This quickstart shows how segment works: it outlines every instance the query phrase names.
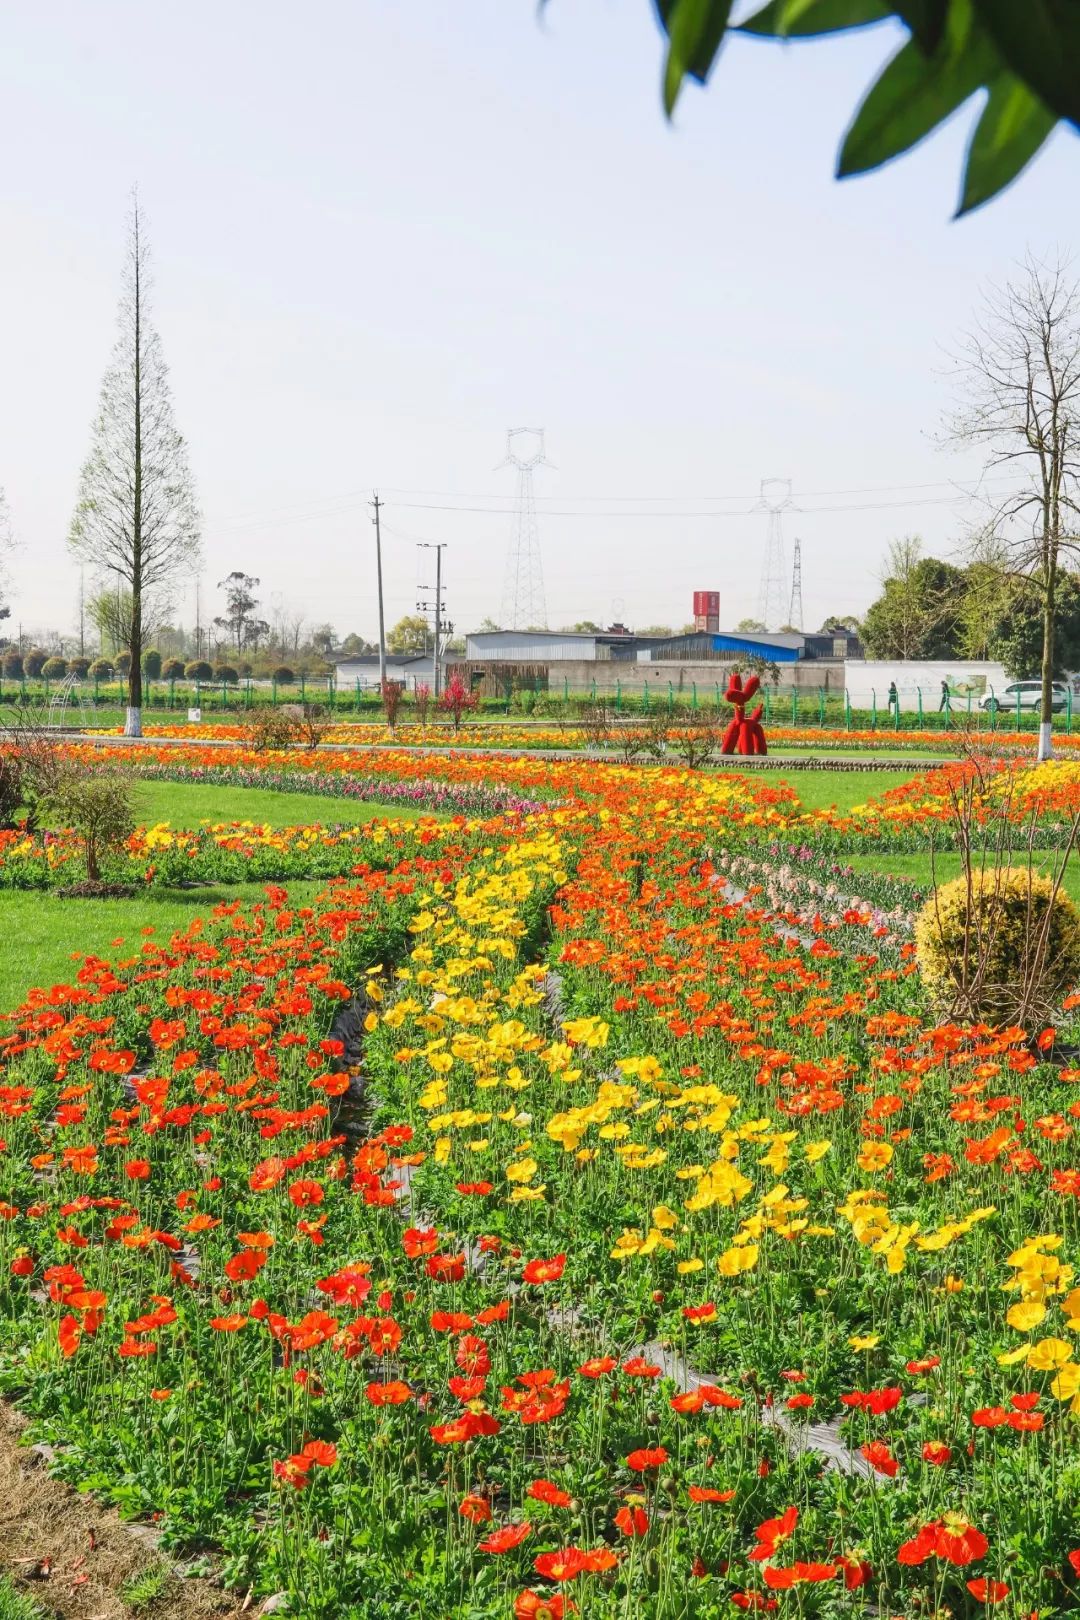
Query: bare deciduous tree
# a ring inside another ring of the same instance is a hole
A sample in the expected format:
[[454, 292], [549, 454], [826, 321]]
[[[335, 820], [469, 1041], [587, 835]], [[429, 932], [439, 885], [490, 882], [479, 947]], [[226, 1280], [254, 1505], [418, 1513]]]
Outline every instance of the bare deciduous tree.
[[1080, 549], [1080, 328], [1080, 292], [1062, 261], [1048, 266], [1028, 256], [1017, 279], [987, 294], [978, 323], [963, 341], [957, 358], [964, 401], [948, 423], [953, 440], [985, 447], [987, 470], [1006, 470], [1016, 478], [1017, 488], [993, 504], [987, 531], [998, 539], [1012, 572], [1030, 579], [1038, 590], [1043, 619], [1042, 678], [1038, 760], [1051, 757], [1053, 685], [1055, 670], [1054, 620], [1057, 585], [1066, 559]]
[[105, 582], [118, 579], [130, 592], [128, 703], [125, 734], [141, 736], [142, 656], [148, 602], [152, 600], [159, 611], [168, 603], [181, 576], [198, 566], [199, 518], [184, 440], [175, 427], [167, 372], [158, 335], [148, 319], [149, 255], [142, 214], [136, 196], [132, 204], [119, 310], [119, 333], [102, 386], [90, 452], [82, 471], [78, 500], [68, 540], [74, 554], [97, 570]]

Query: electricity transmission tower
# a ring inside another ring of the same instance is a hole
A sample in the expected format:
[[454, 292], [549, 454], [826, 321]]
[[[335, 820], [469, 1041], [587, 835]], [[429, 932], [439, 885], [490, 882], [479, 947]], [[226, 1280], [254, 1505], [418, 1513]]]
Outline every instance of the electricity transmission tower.
[[803, 628], [802, 572], [801, 539], [796, 537], [793, 550], [793, 563], [791, 597], [788, 623], [801, 632]]
[[754, 510], [767, 512], [766, 538], [759, 592], [759, 619], [768, 628], [777, 628], [783, 621], [787, 604], [786, 573], [782, 518], [783, 512], [792, 507], [790, 479], [766, 479], [761, 481], [759, 502]]
[[[508, 430], [506, 458], [500, 467], [511, 465], [517, 469], [517, 491], [513, 533], [507, 555], [500, 620], [500, 628], [546, 627], [547, 620], [543, 574], [533, 487], [533, 468], [546, 464], [543, 429], [518, 428]], [[533, 443], [531, 454], [528, 449], [530, 439]]]

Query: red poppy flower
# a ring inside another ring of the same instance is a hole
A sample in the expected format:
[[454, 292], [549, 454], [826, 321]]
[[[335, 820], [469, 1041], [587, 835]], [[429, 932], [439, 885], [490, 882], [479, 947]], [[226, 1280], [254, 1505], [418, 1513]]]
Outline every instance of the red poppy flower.
[[210, 1319], [210, 1325], [213, 1330], [219, 1332], [234, 1332], [244, 1327], [249, 1318], [242, 1313], [234, 1313], [226, 1315], [217, 1316]]
[[942, 1441], [927, 1441], [922, 1447], [921, 1454], [924, 1460], [933, 1466], [943, 1466], [951, 1460], [953, 1454], [951, 1448]]
[[402, 1243], [405, 1255], [409, 1258], [415, 1258], [435, 1253], [438, 1245], [438, 1229], [422, 1229], [410, 1226], [403, 1234]]
[[565, 1620], [565, 1616], [572, 1612], [576, 1612], [576, 1606], [559, 1594], [547, 1595], [539, 1594], [531, 1589], [526, 1589], [516, 1596], [514, 1607], [514, 1620]]
[[938, 1557], [960, 1566], [982, 1558], [988, 1550], [989, 1543], [986, 1536], [958, 1515], [948, 1515], [938, 1529], [935, 1550]]
[[32, 1257], [28, 1255], [20, 1255], [11, 1261], [10, 1271], [13, 1276], [20, 1277], [27, 1277], [33, 1274], [35, 1267], [35, 1263]]
[[839, 1567], [836, 1563], [812, 1562], [797, 1562], [791, 1566], [779, 1567], [768, 1565], [763, 1569], [763, 1578], [767, 1586], [775, 1590], [790, 1589], [799, 1584], [820, 1582], [833, 1579], [837, 1574]]
[[448, 1282], [457, 1282], [462, 1280], [465, 1274], [465, 1254], [457, 1255], [430, 1255], [425, 1262], [428, 1276], [434, 1280]]
[[589, 1359], [577, 1369], [581, 1376], [592, 1379], [596, 1379], [614, 1370], [617, 1365], [615, 1357], [606, 1356]]
[[692, 1322], [711, 1322], [716, 1318], [717, 1313], [715, 1302], [705, 1302], [699, 1305], [683, 1307], [682, 1314], [685, 1319]]
[[597, 1549], [581, 1551], [582, 1569], [583, 1573], [604, 1573], [615, 1567], [619, 1561], [617, 1553], [609, 1547], [600, 1545]]
[[540, 1478], [531, 1482], [526, 1491], [526, 1495], [538, 1501], [554, 1507], [569, 1507], [573, 1501], [571, 1495], [546, 1478]]
[[1007, 1422], [1008, 1414], [1004, 1409], [998, 1406], [979, 1408], [973, 1412], [971, 1420], [974, 1426], [989, 1428], [1001, 1426]]
[[523, 1281], [532, 1284], [543, 1284], [558, 1280], [562, 1277], [567, 1257], [565, 1253], [561, 1253], [549, 1259], [535, 1259], [528, 1262], [523, 1269]]
[[875, 1415], [882, 1415], [898, 1406], [902, 1398], [902, 1391], [897, 1385], [876, 1390], [842, 1395], [840, 1399], [843, 1405], [868, 1411]]
[[461, 1338], [455, 1353], [455, 1362], [461, 1371], [473, 1375], [486, 1375], [490, 1370], [490, 1355], [486, 1341], [477, 1335], [467, 1334]]
[[411, 1398], [412, 1390], [405, 1381], [393, 1380], [385, 1383], [370, 1382], [366, 1388], [366, 1395], [369, 1402], [375, 1406], [403, 1404]]
[[731, 1603], [738, 1608], [745, 1611], [774, 1611], [780, 1606], [775, 1598], [767, 1598], [764, 1594], [756, 1592], [739, 1591], [731, 1594]]
[[860, 1447], [860, 1454], [876, 1472], [887, 1478], [895, 1477], [900, 1466], [886, 1444], [880, 1440], [866, 1443]]
[[647, 1514], [641, 1507], [626, 1505], [617, 1512], [613, 1521], [623, 1535], [629, 1538], [633, 1538], [645, 1535], [649, 1527], [649, 1520]]
[[748, 1555], [751, 1561], [763, 1562], [771, 1558], [779, 1545], [793, 1534], [799, 1517], [796, 1506], [789, 1506], [782, 1515], [763, 1521], [754, 1532], [757, 1544]]
[[150, 1161], [146, 1159], [132, 1159], [125, 1164], [125, 1176], [131, 1180], [147, 1180], [151, 1173]]
[[622, 1364], [622, 1370], [628, 1376], [652, 1379], [657, 1378], [662, 1374], [662, 1367], [649, 1362], [646, 1358], [638, 1356], [631, 1358]]
[[81, 1328], [75, 1316], [67, 1313], [60, 1321], [58, 1335], [60, 1348], [65, 1358], [70, 1358], [75, 1354], [82, 1336]]
[[689, 1391], [681, 1392], [670, 1398], [669, 1405], [675, 1411], [682, 1414], [689, 1413], [700, 1413], [706, 1405], [705, 1398], [699, 1389], [694, 1389]]
[[298, 1454], [281, 1461], [275, 1460], [273, 1464], [273, 1475], [275, 1479], [288, 1484], [297, 1490], [303, 1489], [308, 1482], [308, 1476], [314, 1460]]
[[576, 1546], [555, 1551], [539, 1554], [534, 1561], [534, 1569], [544, 1578], [560, 1583], [576, 1579], [584, 1570], [584, 1554]]
[[912, 1375], [922, 1375], [940, 1366], [940, 1357], [932, 1356], [917, 1360], [907, 1361], [905, 1370]]
[[644, 1473], [650, 1470], [660, 1468], [668, 1459], [668, 1452], [663, 1446], [648, 1448], [639, 1448], [629, 1454], [626, 1460], [627, 1467], [635, 1472]]
[[790, 1410], [803, 1410], [811, 1408], [815, 1403], [815, 1397], [808, 1393], [798, 1393], [786, 1399], [785, 1406]]
[[532, 1525], [526, 1521], [517, 1524], [507, 1525], [494, 1531], [477, 1544], [477, 1550], [489, 1554], [502, 1554], [512, 1550], [521, 1544], [532, 1533]]
[[489, 1504], [484, 1498], [474, 1494], [470, 1494], [461, 1500], [458, 1510], [459, 1515], [477, 1524], [487, 1522], [491, 1517], [491, 1510]]
[[858, 1589], [869, 1582], [873, 1574], [872, 1565], [867, 1561], [854, 1558], [845, 1555], [838, 1558], [837, 1563], [843, 1573], [845, 1588], [850, 1591]]
[[325, 1467], [333, 1466], [337, 1460], [337, 1451], [334, 1443], [317, 1439], [307, 1441], [301, 1449], [301, 1455], [317, 1465]]
[[486, 1385], [486, 1377], [482, 1375], [467, 1377], [459, 1375], [454, 1375], [448, 1381], [448, 1388], [455, 1397], [465, 1403], [478, 1399], [482, 1395]]
[[958, 1514], [948, 1514], [943, 1520], [935, 1521], [923, 1527], [915, 1537], [902, 1544], [897, 1553], [897, 1561], [903, 1565], [918, 1565], [933, 1555], [960, 1566], [985, 1556], [989, 1544], [986, 1537]]
[[735, 1489], [721, 1490], [710, 1487], [691, 1485], [688, 1490], [689, 1499], [694, 1502], [705, 1503], [725, 1503], [731, 1501], [736, 1495]]
[[966, 1582], [967, 1589], [977, 1600], [989, 1605], [1003, 1600], [1008, 1596], [1010, 1589], [1008, 1585], [1001, 1581], [985, 1577], [979, 1577]]

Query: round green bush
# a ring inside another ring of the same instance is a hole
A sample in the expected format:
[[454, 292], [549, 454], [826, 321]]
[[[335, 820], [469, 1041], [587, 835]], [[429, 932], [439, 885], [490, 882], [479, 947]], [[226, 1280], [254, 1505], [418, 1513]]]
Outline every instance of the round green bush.
[[141, 661], [144, 677], [149, 680], [156, 680], [161, 677], [162, 669], [162, 662], [161, 653], [151, 647], [143, 652]]
[[184, 671], [185, 675], [188, 680], [204, 682], [212, 680], [214, 672], [212, 666], [204, 660], [194, 660], [187, 664]]
[[272, 680], [279, 685], [287, 685], [292, 684], [295, 678], [293, 670], [290, 667], [282, 665], [275, 668], [272, 672]]
[[239, 676], [235, 667], [225, 663], [219, 663], [214, 668], [214, 679], [225, 684], [234, 685], [238, 682]]
[[40, 677], [45, 664], [48, 660], [50, 655], [43, 649], [35, 647], [27, 651], [23, 659], [24, 670], [27, 677], [33, 679]]
[[88, 671], [89, 676], [98, 679], [109, 679], [115, 674], [114, 664], [107, 657], [100, 657], [90, 664]]
[[87, 676], [91, 663], [90, 659], [82, 655], [77, 655], [68, 660], [68, 670], [70, 674], [81, 680]]
[[41, 673], [44, 678], [50, 680], [63, 680], [68, 674], [68, 664], [65, 658], [58, 656], [49, 657], [42, 667]]
[[21, 680], [24, 675], [24, 666], [22, 657], [17, 649], [9, 649], [4, 652], [0, 666], [3, 676], [12, 680]]
[[1080, 917], [1071, 900], [1046, 877], [1022, 867], [974, 870], [969, 881], [966, 873], [940, 887], [925, 904], [916, 920], [915, 940], [921, 980], [932, 1002], [943, 1010], [959, 1012], [1002, 1026], [1034, 1014], [1045, 1020], [1080, 981]]
[[161, 667], [161, 677], [170, 681], [183, 678], [185, 671], [185, 667], [182, 660], [174, 657], [164, 660]]

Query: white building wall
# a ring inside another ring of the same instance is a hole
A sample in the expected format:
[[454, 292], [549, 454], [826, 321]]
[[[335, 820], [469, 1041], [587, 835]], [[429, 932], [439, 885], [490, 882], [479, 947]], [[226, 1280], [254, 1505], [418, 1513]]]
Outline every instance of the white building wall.
[[496, 632], [483, 632], [466, 635], [466, 660], [488, 660], [502, 662], [527, 663], [573, 660], [578, 661], [591, 661], [597, 658], [596, 638], [579, 634], [561, 636], [558, 632], [546, 633], [508, 630]]

